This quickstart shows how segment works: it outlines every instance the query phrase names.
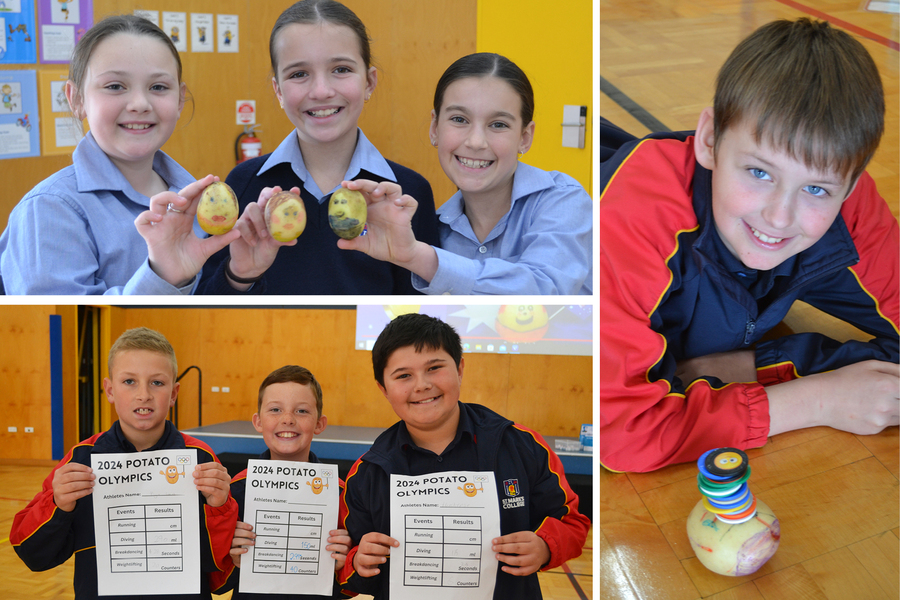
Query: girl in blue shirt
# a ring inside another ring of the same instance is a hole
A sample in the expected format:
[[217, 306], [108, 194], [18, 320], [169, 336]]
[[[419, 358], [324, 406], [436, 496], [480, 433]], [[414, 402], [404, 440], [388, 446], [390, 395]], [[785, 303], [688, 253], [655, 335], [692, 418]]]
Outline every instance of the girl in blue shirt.
[[204, 240], [192, 231], [199, 192], [216, 178], [209, 176], [195, 183], [193, 177], [160, 149], [172, 134], [184, 104], [186, 91], [179, 55], [168, 36], [148, 20], [131, 15], [109, 17], [92, 27], [76, 45], [65, 92], [75, 118], [88, 120], [90, 132], [80, 141], [73, 155], [73, 164], [46, 179], [29, 192], [10, 214], [8, 226], [0, 238], [0, 269], [6, 294], [137, 294], [190, 293], [197, 284], [197, 274], [207, 257], [239, 236], [238, 231]]
[[[273, 153], [243, 162], [232, 171], [226, 180], [238, 197], [242, 213], [237, 225], [243, 237], [211, 259], [204, 271], [201, 292], [219, 294], [249, 291], [260, 294], [415, 294], [408, 271], [361, 254], [355, 256], [338, 250], [337, 239], [328, 224], [328, 199], [344, 180], [356, 178], [389, 182], [421, 193], [419, 211], [410, 223], [418, 237], [437, 243], [437, 227], [431, 187], [420, 174], [383, 158], [358, 127], [359, 116], [377, 85], [377, 69], [372, 67], [368, 32], [357, 16], [345, 6], [332, 0], [305, 0], [292, 5], [280, 15], [269, 38], [275, 96], [295, 128]], [[287, 243], [277, 242], [268, 232], [264, 217], [266, 202], [275, 192], [288, 189], [302, 196], [308, 220], [300, 238]]]
[[460, 190], [438, 209], [440, 248], [416, 237], [408, 224], [418, 205], [412, 192], [397, 185], [367, 181], [346, 182], [345, 187], [361, 190], [369, 196], [368, 236], [338, 242], [341, 248], [357, 250], [412, 271], [415, 289], [430, 294], [591, 294], [592, 282], [592, 201], [577, 181], [560, 172], [546, 172], [518, 161], [531, 146], [534, 134], [534, 97], [528, 77], [513, 62], [497, 54], [479, 53], [460, 58], [443, 73], [435, 93], [430, 135], [445, 173]]

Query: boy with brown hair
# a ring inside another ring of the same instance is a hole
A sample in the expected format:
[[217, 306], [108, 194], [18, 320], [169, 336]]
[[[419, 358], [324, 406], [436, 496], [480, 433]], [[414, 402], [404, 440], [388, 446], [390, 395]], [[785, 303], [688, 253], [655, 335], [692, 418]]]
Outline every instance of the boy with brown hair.
[[[645, 471], [695, 459], [710, 448], [730, 446], [745, 449], [763, 446], [770, 435], [820, 424], [867, 435], [900, 422], [900, 370], [898, 366], [898, 292], [898, 224], [865, 171], [884, 130], [884, 95], [876, 66], [859, 41], [827, 24], [804, 19], [765, 24], [737, 46], [719, 72], [713, 107], [702, 111], [696, 132], [653, 134], [637, 141], [605, 121], [600, 128], [605, 148], [600, 170], [600, 393], [599, 458], [603, 465], [615, 471]], [[781, 322], [795, 300], [802, 300], [865, 331], [873, 339], [840, 343], [815, 332], [762, 340], [764, 334]]]
[[[92, 454], [101, 454], [196, 448], [198, 464], [192, 473], [201, 505], [200, 533], [201, 547], [201, 571], [207, 572], [221, 571], [227, 559], [238, 506], [229, 494], [229, 474], [206, 443], [179, 432], [167, 419], [168, 410], [175, 403], [180, 385], [176, 380], [177, 366], [174, 350], [162, 334], [146, 328], [137, 328], [123, 332], [110, 349], [108, 362], [109, 376], [102, 381], [109, 402], [114, 404], [118, 419], [108, 431], [94, 435], [72, 448], [44, 481], [42, 490], [14, 519], [9, 539], [16, 552], [32, 571], [43, 571], [61, 564], [75, 553], [74, 587], [76, 600], [98, 598], [98, 589], [92, 494], [96, 477], [90, 467]], [[206, 577], [201, 577], [201, 594], [147, 595], [152, 598], [211, 599]], [[145, 596], [103, 596], [134, 599]]]
[[[578, 510], [579, 499], [569, 486], [560, 460], [538, 433], [509, 420], [483, 406], [460, 402], [464, 362], [460, 337], [451, 325], [428, 315], [413, 313], [398, 316], [380, 333], [372, 349], [373, 369], [377, 385], [401, 420], [379, 436], [368, 451], [351, 467], [342, 499], [345, 526], [356, 546], [351, 549], [340, 577], [347, 591], [370, 594], [377, 600], [390, 598], [390, 550], [400, 543], [390, 536], [390, 475], [416, 476], [451, 471], [493, 471], [500, 501], [500, 536], [490, 541], [498, 563], [493, 598], [539, 600], [542, 596], [537, 571], [554, 568], [581, 554], [591, 522]], [[404, 569], [402, 562], [393, 568]]]
[[[309, 370], [300, 366], [288, 365], [275, 370], [266, 377], [259, 387], [257, 412], [252, 416], [252, 423], [257, 432], [262, 434], [267, 450], [259, 456], [259, 460], [279, 460], [316, 463], [320, 462], [310, 448], [314, 436], [320, 434], [327, 427], [327, 417], [322, 414], [323, 398], [321, 386]], [[233, 535], [231, 554], [233, 564], [222, 573], [213, 573], [212, 587], [218, 595], [234, 589], [232, 600], [262, 600], [275, 598], [300, 600], [324, 597], [304, 594], [260, 594], [244, 592], [239, 589], [241, 558], [253, 546], [256, 535], [249, 523], [243, 522], [245, 502], [247, 468], [232, 478], [231, 493], [238, 505], [238, 519]], [[347, 530], [331, 529], [326, 550], [330, 550], [335, 561], [335, 572], [343, 568], [350, 541]], [[336, 581], [331, 598], [344, 598]], [[344, 515], [339, 508], [339, 523]], [[343, 482], [339, 481], [339, 486], [343, 489]]]

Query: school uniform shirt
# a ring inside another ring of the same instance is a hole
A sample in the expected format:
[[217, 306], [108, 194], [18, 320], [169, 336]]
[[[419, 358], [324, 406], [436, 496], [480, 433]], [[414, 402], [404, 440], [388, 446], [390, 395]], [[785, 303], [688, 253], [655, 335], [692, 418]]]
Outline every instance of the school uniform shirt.
[[[331, 195], [339, 186], [327, 191], [320, 190], [305, 166], [296, 131], [292, 131], [272, 153], [243, 162], [233, 169], [226, 179], [238, 198], [241, 212], [248, 204], [257, 202], [262, 188], [278, 186], [287, 191], [296, 186], [300, 189], [307, 216], [307, 223], [295, 246], [280, 248], [273, 263], [262, 277], [246, 293], [235, 290], [227, 281], [224, 268], [230, 250], [226, 247], [207, 261], [199, 293], [212, 294], [329, 294], [333, 295], [390, 294], [415, 294], [410, 278], [410, 272], [357, 251], [343, 250], [337, 247], [338, 236], [331, 230], [328, 219], [328, 202]], [[411, 224], [416, 238], [430, 244], [437, 244], [438, 237], [433, 195], [430, 184], [418, 173], [384, 158], [359, 129], [358, 140], [344, 179], [367, 179], [378, 182], [389, 181], [397, 183], [419, 203]]]
[[[717, 233], [712, 214], [712, 174], [694, 159], [693, 131], [652, 135], [623, 145], [600, 169], [601, 197], [599, 204], [600, 243], [599, 302], [599, 459], [604, 466], [615, 471], [651, 471], [670, 464], [696, 460], [703, 452], [716, 447], [756, 448], [765, 445], [770, 425], [766, 386], [872, 359], [897, 363], [900, 279], [898, 224], [867, 173], [862, 175], [830, 228], [817, 243], [769, 271], [750, 270], [729, 252]], [[795, 300], [802, 300], [872, 335], [869, 341], [838, 342], [818, 333], [800, 333], [760, 342], [764, 334], [782, 321]], [[725, 383], [711, 376], [684, 382], [674, 374], [679, 360], [739, 349], [755, 349], [757, 382]]]
[[[554, 568], [581, 554], [590, 524], [589, 519], [578, 512], [578, 497], [567, 483], [561, 462], [539, 434], [513, 422], [482, 406], [460, 402], [460, 421], [455, 438], [440, 455], [418, 447], [412, 441], [404, 422], [400, 421], [380, 435], [367, 453], [352, 466], [347, 478], [342, 501], [347, 505], [343, 525], [356, 545], [366, 533], [375, 531], [390, 535], [390, 474], [413, 476], [450, 471], [493, 471], [500, 504], [500, 535], [532, 530], [546, 542], [550, 552], [550, 560], [541, 570]], [[358, 549], [357, 545], [348, 554], [345, 566], [338, 576], [346, 591], [373, 595], [378, 600], [389, 598], [390, 559], [380, 567], [380, 574], [369, 578], [362, 577], [353, 570], [353, 558]], [[520, 599], [538, 600], [542, 597], [537, 574], [514, 576], [500, 570], [502, 563], [498, 566], [494, 595], [495, 600]]]
[[[91, 494], [77, 500], [73, 512], [63, 512], [54, 504], [52, 483], [56, 470], [70, 462], [91, 466], [91, 454], [137, 452], [124, 435], [118, 421], [106, 432], [96, 434], [73, 447], [43, 482], [42, 489], [26, 507], [15, 515], [9, 539], [16, 553], [32, 571], [43, 571], [56, 567], [75, 555], [74, 588], [76, 600], [98, 599], [97, 569], [92, 498]], [[198, 490], [201, 518], [197, 526], [200, 530], [201, 570], [199, 574], [201, 594], [162, 595], [140, 594], [124, 596], [102, 596], [104, 600], [158, 600], [173, 599], [190, 600], [211, 599], [207, 576], [202, 573], [221, 571], [229, 561], [229, 554], [237, 516], [237, 504], [231, 496], [221, 507], [210, 507]], [[167, 420], [164, 433], [156, 444], [147, 450], [196, 448], [198, 463], [218, 462], [217, 457], [205, 443], [180, 432]]]
[[[199, 280], [199, 276], [182, 288], [177, 288], [160, 278], [150, 267], [146, 242], [133, 224], [138, 215], [149, 208], [150, 198], [136, 191], [88, 132], [75, 148], [72, 164], [39, 183], [14, 208], [9, 217], [7, 228], [0, 237], [0, 274], [6, 294], [43, 294], [66, 295], [97, 294], [191, 294]], [[161, 150], [154, 155], [153, 170], [162, 177], [170, 191], [177, 192], [195, 180], [188, 172]], [[198, 236], [206, 237], [195, 221], [194, 229]]]
[[[331, 596], [302, 594], [300, 589], [296, 594], [262, 594], [239, 591], [240, 569], [234, 565], [229, 558], [227, 567], [224, 571], [211, 573], [210, 578], [212, 591], [219, 596], [233, 589], [232, 600], [313, 600], [327, 598], [341, 599], [349, 597], [341, 592], [336, 580]], [[238, 521], [244, 521], [247, 468], [233, 478], [231, 484], [231, 494], [238, 505]], [[333, 527], [322, 526], [324, 541], [328, 537], [327, 532], [341, 527], [337, 525]], [[321, 463], [314, 453], [309, 451], [308, 463]], [[271, 460], [271, 453], [268, 449], [257, 458], [261, 460]], [[243, 554], [242, 561], [249, 561], [254, 548], [250, 547], [248, 554]], [[339, 515], [338, 524], [343, 520], [343, 503], [339, 507]], [[343, 490], [343, 481], [338, 479], [339, 488]], [[325, 552], [326, 541], [322, 546], [321, 551]]]
[[559, 172], [548, 172], [520, 162], [514, 174], [511, 207], [482, 242], [478, 240], [466, 215], [462, 192], [458, 191], [438, 209], [440, 246], [435, 248], [438, 258], [438, 269], [430, 282], [413, 274], [413, 284], [418, 291], [429, 294], [592, 294], [592, 238], [593, 208], [590, 196], [574, 178]]

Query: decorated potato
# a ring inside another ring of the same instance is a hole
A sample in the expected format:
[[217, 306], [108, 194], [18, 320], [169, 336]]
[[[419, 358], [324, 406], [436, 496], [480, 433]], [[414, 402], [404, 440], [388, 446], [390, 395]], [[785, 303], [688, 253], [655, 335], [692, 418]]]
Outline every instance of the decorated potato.
[[342, 187], [332, 195], [328, 205], [329, 224], [333, 231], [340, 237], [346, 239], [352, 239], [360, 235], [365, 228], [367, 216], [367, 208], [365, 198], [362, 193]]
[[282, 242], [288, 242], [299, 237], [305, 228], [307, 219], [305, 208], [303, 201], [298, 195], [287, 191], [282, 191], [272, 196], [266, 204], [265, 215], [266, 222], [269, 232], [275, 240]]
[[237, 199], [232, 189], [225, 182], [214, 182], [205, 188], [201, 194], [201, 198], [197, 210], [197, 218], [202, 230], [212, 235], [219, 235], [229, 232], [235, 224], [238, 218], [239, 208]]

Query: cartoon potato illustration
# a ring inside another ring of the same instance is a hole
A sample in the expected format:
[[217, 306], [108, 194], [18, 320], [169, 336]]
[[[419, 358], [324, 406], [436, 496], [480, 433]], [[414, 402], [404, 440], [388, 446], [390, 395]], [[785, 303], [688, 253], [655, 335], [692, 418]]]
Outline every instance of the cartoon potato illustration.
[[471, 482], [466, 482], [462, 487], [458, 487], [458, 489], [463, 491], [468, 497], [474, 497], [478, 491], [483, 491], [483, 487], [479, 489], [475, 487], [475, 484]]
[[176, 466], [172, 465], [167, 467], [165, 471], [160, 471], [160, 474], [165, 476], [168, 483], [173, 484], [177, 483], [178, 479], [182, 474], [178, 472]]
[[310, 486], [313, 493], [318, 495], [323, 491], [323, 487], [328, 487], [328, 484], [323, 484], [323, 481], [321, 477], [315, 477], [310, 483], [308, 480], [306, 484]]

